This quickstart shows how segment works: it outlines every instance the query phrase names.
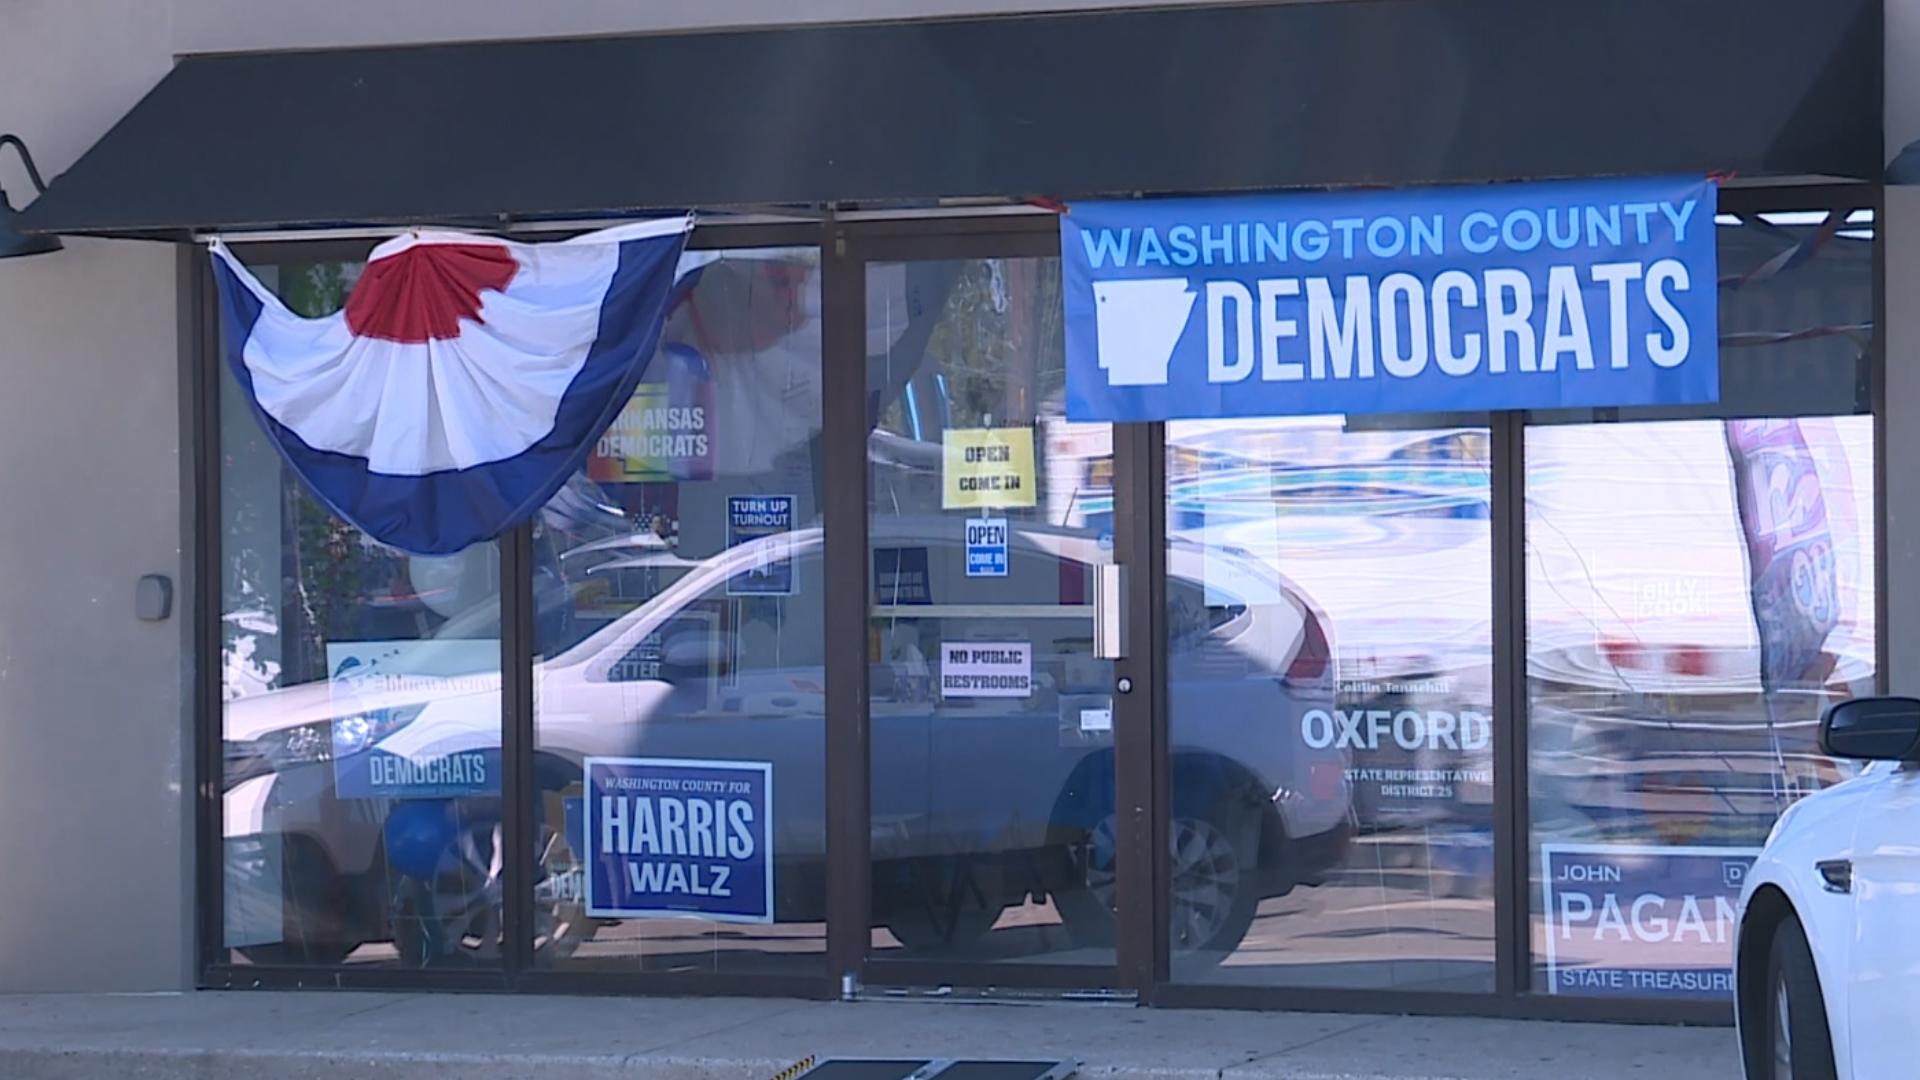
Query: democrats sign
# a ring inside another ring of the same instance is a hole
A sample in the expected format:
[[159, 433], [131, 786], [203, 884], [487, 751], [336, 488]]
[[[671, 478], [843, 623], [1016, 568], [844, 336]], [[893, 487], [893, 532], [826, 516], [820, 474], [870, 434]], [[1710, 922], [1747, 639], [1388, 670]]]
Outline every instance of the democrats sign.
[[1089, 421], [1694, 404], [1718, 398], [1715, 185], [1693, 177], [1513, 184], [1413, 190], [1075, 204], [1062, 220], [1068, 419]]
[[500, 649], [497, 641], [476, 639], [327, 642], [329, 702], [334, 716], [331, 731], [336, 794], [343, 799], [437, 799], [498, 794], [500, 782], [498, 736], [490, 747], [485, 736], [452, 745], [412, 725], [430, 705], [457, 711], [466, 703], [497, 699], [500, 683]]
[[588, 914], [594, 917], [696, 916], [723, 922], [773, 922], [772, 767], [769, 763], [597, 757], [586, 760], [584, 833], [589, 857], [586, 887]]

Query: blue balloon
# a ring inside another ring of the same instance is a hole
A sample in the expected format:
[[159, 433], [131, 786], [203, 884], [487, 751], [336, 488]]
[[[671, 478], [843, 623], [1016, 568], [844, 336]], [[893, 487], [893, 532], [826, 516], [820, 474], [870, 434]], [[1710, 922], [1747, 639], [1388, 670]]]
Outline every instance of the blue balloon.
[[443, 858], [453, 848], [458, 826], [452, 799], [403, 800], [392, 809], [384, 825], [385, 843], [389, 866], [402, 875], [424, 880], [434, 876]]

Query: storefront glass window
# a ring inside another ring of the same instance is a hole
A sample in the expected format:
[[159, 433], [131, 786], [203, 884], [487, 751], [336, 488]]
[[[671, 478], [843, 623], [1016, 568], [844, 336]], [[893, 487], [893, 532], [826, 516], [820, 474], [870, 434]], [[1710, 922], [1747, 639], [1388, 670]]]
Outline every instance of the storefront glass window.
[[[225, 947], [235, 963], [321, 965], [342, 963], [413, 967], [499, 964], [501, 876], [499, 556], [494, 543], [437, 558], [410, 557], [376, 543], [329, 512], [293, 478], [259, 428], [241, 389], [221, 366], [222, 717]], [[327, 262], [255, 267], [259, 277], [301, 315], [318, 316], [339, 309], [358, 272], [357, 264]]]
[[1181, 981], [1416, 990], [1493, 989], [1492, 727], [1489, 439], [1485, 427], [1371, 423], [1336, 416], [1264, 421], [1181, 421], [1168, 425], [1168, 618], [1172, 817], [1172, 973]]
[[821, 355], [818, 250], [807, 248], [691, 253], [692, 289], [676, 304], [641, 387], [570, 483], [543, 511], [535, 525], [535, 963], [570, 970], [818, 974], [825, 947], [825, 657], [820, 508]]
[[878, 407], [870, 440], [870, 618], [867, 652], [871, 666], [873, 953], [877, 958], [1109, 965], [1114, 962], [1116, 860], [1112, 662], [1093, 656], [1092, 581], [1095, 566], [1112, 559], [1112, 443], [1109, 425], [1065, 422], [1059, 261], [1051, 257], [876, 263], [867, 274], [869, 397]]
[[[1854, 772], [1817, 752], [1820, 712], [1876, 684], [1872, 212], [1845, 209], [1718, 215], [1722, 401], [1709, 407], [1531, 412], [1520, 431], [1525, 547], [1517, 566], [1493, 566], [1492, 429], [1485, 414], [1169, 422], [1166, 442], [1166, 663], [1170, 973], [1177, 983], [1491, 993], [1495, 990], [1494, 761], [1499, 713], [1524, 717], [1527, 891], [1534, 993], [1726, 1001], [1735, 904], [1748, 866], [1782, 809]], [[825, 969], [826, 743], [822, 516], [820, 258], [812, 247], [697, 253], [640, 390], [533, 526], [533, 964], [541, 970], [821, 975]], [[1090, 982], [1117, 957], [1113, 664], [1093, 657], [1092, 585], [1114, 552], [1114, 429], [1065, 420], [1059, 260], [975, 257], [867, 266], [868, 558], [871, 807], [872, 958], [1082, 966]], [[224, 955], [239, 965], [499, 966], [508, 859], [502, 850], [501, 544], [425, 559], [381, 546], [331, 514], [281, 464], [225, 366], [220, 369]], [[289, 261], [255, 270], [298, 313], [321, 316], [343, 305], [358, 264]], [[1494, 640], [1524, 632], [1525, 701], [1495, 703]], [[1524, 589], [1524, 611], [1493, 611], [1496, 574]]]
[[1868, 412], [1873, 331], [1870, 210], [1720, 215], [1722, 403], [1712, 410], [1624, 413], [1613, 423], [1555, 423], [1608, 417], [1536, 416], [1526, 435], [1526, 572], [1534, 986], [1546, 993], [1729, 1001], [1735, 910], [1745, 871], [1782, 809], [1852, 771], [1817, 752], [1817, 724], [1825, 706], [1872, 690], [1875, 677], [1874, 420]]

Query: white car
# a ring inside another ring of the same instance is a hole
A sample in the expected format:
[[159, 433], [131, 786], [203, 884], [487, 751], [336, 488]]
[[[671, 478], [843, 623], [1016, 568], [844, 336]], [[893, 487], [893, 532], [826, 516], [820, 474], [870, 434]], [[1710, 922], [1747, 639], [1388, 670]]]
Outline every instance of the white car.
[[1745, 1073], [1749, 1080], [1803, 1080], [1841, 1077], [1880, 1080], [1920, 1075], [1920, 903], [1920, 699], [1864, 697], [1835, 706], [1821, 723], [1821, 746], [1831, 756], [1871, 763], [1861, 775], [1796, 803], [1781, 816], [1748, 877], [1742, 899], [1736, 962], [1737, 1014]]

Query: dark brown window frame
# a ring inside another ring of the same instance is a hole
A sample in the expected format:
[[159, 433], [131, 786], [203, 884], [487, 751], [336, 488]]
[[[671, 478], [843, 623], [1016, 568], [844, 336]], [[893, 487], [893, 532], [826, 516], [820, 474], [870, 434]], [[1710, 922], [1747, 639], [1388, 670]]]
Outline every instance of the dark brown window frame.
[[[181, 417], [187, 445], [182, 539], [191, 612], [196, 911], [194, 954], [201, 988], [298, 988], [770, 996], [826, 999], [841, 996], [843, 977], [970, 983], [1039, 991], [1083, 986], [1085, 973], [1049, 967], [868, 962], [868, 775], [865, 665], [829, 662], [825, 758], [829, 796], [828, 941], [820, 976], [544, 972], [531, 966], [531, 855], [511, 874], [505, 921], [511, 943], [502, 970], [486, 972], [233, 965], [225, 959], [221, 768], [219, 383], [218, 318], [206, 252], [182, 245], [179, 260]], [[1163, 844], [1169, 795], [1163, 596], [1151, 586], [1132, 589], [1129, 611], [1139, 646], [1118, 670], [1156, 691], [1132, 696], [1141, 714], [1123, 729], [1117, 798], [1149, 812], [1122, 849], [1150, 872], [1123, 875], [1151, 894], [1128, 904], [1116, 989], [1155, 1006], [1452, 1015], [1647, 1023], [1730, 1024], [1727, 1003], [1552, 996], [1532, 990], [1525, 612], [1524, 415], [1510, 412], [1492, 416], [1496, 977], [1494, 993], [1190, 985], [1169, 982], [1163, 909], [1169, 883]], [[692, 244], [703, 249], [816, 245], [822, 252], [823, 468], [864, 482], [825, 485], [827, 635], [864, 634], [866, 619], [865, 265], [868, 261], [1057, 253], [1058, 232], [1051, 214], [837, 218], [791, 224], [703, 224]], [[531, 851], [532, 654], [531, 530], [525, 526], [502, 537], [503, 777], [508, 851]], [[1165, 428], [1160, 423], [1116, 426], [1116, 553], [1146, 583], [1164, 572]], [[1876, 332], [1872, 359], [1875, 479], [1876, 682], [1883, 691], [1887, 680], [1885, 344]], [[1723, 188], [1722, 211], [1883, 208], [1882, 190], [1874, 185], [1849, 183]], [[240, 243], [235, 248], [252, 260], [364, 259], [374, 239]], [[1885, 310], [1885, 245], [1875, 236], [1873, 287], [1876, 324]]]

